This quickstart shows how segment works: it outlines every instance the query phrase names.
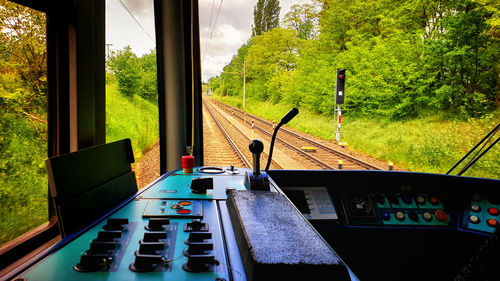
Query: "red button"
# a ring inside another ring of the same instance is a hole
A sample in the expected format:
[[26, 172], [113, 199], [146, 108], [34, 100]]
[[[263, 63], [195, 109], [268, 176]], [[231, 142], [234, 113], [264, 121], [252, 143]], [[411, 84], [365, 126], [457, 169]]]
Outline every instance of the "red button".
[[496, 227], [498, 225], [498, 221], [494, 219], [488, 219], [487, 222], [488, 226], [492, 227]]
[[181, 214], [189, 214], [192, 212], [188, 209], [181, 209], [176, 211], [178, 212], [176, 213]]
[[436, 210], [435, 213], [436, 218], [440, 221], [445, 222], [448, 220], [448, 214], [443, 210]]
[[488, 212], [490, 215], [497, 216], [499, 214], [499, 210], [497, 208], [491, 207], [489, 209], [488, 207]]
[[181, 161], [184, 174], [185, 173], [191, 173], [193, 172], [194, 164], [194, 156], [189, 156], [190, 155], [186, 156], [182, 156]]
[[435, 203], [436, 205], [439, 201], [437, 197], [430, 197], [429, 199], [430, 203], [435, 205]]

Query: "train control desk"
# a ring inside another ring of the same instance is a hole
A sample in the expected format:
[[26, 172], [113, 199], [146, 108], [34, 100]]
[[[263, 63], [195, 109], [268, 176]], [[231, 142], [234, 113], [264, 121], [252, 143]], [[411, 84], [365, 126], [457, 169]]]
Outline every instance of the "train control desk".
[[452, 280], [496, 227], [500, 205], [498, 194], [500, 181], [483, 179], [416, 173], [385, 171], [303, 171], [269, 170], [270, 191], [247, 190], [246, 169], [199, 167], [192, 173], [185, 173], [180, 170], [168, 173], [118, 206], [111, 212], [79, 232], [67, 237], [43, 256], [25, 266], [25, 270], [17, 276], [18, 280], [228, 280], [420, 280]]

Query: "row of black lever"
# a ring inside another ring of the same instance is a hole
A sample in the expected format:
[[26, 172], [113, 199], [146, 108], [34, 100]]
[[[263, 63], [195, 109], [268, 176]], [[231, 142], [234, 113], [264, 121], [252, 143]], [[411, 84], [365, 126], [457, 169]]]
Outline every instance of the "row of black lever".
[[128, 224], [128, 219], [114, 218], [110, 218], [103, 227], [104, 231], [99, 231], [96, 239], [92, 241], [88, 250], [81, 256], [80, 261], [74, 268], [76, 270], [81, 272], [100, 271], [109, 269], [113, 261], [112, 252], [119, 246], [117, 240], [121, 238], [124, 228], [123, 226]]
[[169, 218], [150, 218], [148, 224], [145, 228], [148, 231], [144, 233], [143, 239], [139, 240], [139, 250], [135, 252], [135, 261], [129, 267], [132, 271], [139, 272], [147, 272], [155, 270], [159, 266], [170, 262], [159, 253], [166, 249], [167, 227], [170, 223]]

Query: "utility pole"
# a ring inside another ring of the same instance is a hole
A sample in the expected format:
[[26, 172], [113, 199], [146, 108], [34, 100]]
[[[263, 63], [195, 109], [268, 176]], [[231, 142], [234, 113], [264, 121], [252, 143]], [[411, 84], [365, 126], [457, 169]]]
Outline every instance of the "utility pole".
[[243, 75], [244, 76], [243, 79], [243, 109], [244, 113], [246, 111], [245, 107], [246, 97], [246, 58], [244, 58], [244, 62]]
[[221, 90], [220, 99], [222, 102], [223, 90], [223, 83], [222, 74], [221, 77]]

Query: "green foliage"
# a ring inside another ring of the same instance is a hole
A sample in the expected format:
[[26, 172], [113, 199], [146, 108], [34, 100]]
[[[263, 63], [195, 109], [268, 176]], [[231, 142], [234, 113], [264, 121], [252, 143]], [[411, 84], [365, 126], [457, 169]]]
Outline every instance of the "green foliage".
[[159, 133], [158, 116], [158, 107], [156, 102], [152, 102], [143, 98], [138, 95], [128, 98], [120, 94], [116, 84], [108, 83], [106, 86], [106, 138], [107, 142], [111, 142], [125, 138], [130, 138], [131, 140], [136, 162], [140, 159], [145, 149], [149, 148], [157, 141]]
[[[361, 1], [320, 0], [311, 5], [295, 5], [285, 17], [283, 24], [288, 30], [277, 28], [254, 37], [242, 47], [221, 75], [213, 80], [216, 91], [221, 84], [225, 95], [241, 95], [243, 91], [243, 61], [246, 60], [246, 92], [248, 99], [268, 100], [273, 103], [284, 102], [330, 116], [334, 111], [335, 69], [343, 68], [347, 69], [345, 110], [360, 115], [375, 115], [394, 120], [411, 118], [437, 111], [444, 112], [451, 118], [481, 117], [497, 108], [500, 97], [499, 75], [500, 71], [500, 38], [497, 23], [500, 3], [487, 0], [461, 0], [443, 1], [425, 0], [397, 1], [393, 0]], [[309, 36], [310, 23], [318, 21], [319, 36]], [[321, 9], [320, 14], [315, 14], [316, 9]], [[264, 5], [264, 0], [255, 7]]]
[[314, 36], [318, 21], [318, 14], [314, 6], [309, 4], [304, 4], [302, 5], [292, 5], [290, 8], [290, 12], [287, 13], [283, 21], [284, 26], [294, 29], [297, 33], [297, 36], [302, 39], [312, 39]]
[[[464, 120], [449, 120], [442, 115], [438, 115], [399, 121], [391, 121], [375, 116], [360, 117], [353, 113], [343, 115], [342, 130], [342, 140], [348, 143], [349, 149], [370, 155], [386, 162], [393, 161], [398, 168], [414, 171], [437, 173], [445, 173], [459, 160], [485, 135], [500, 121], [500, 110], [479, 118]], [[330, 141], [334, 141], [335, 119], [331, 117], [301, 108], [299, 115], [286, 125], [296, 129]], [[500, 179], [500, 145], [493, 148], [471, 168], [463, 175], [468, 176], [492, 178]], [[290, 109], [290, 105], [283, 103], [275, 104], [253, 100], [248, 100], [247, 105], [247, 112], [278, 122]], [[241, 108], [241, 100], [237, 97], [225, 97], [222, 101]], [[460, 166], [454, 173], [459, 172]]]
[[46, 106], [47, 94], [47, 72], [45, 22], [45, 14], [41, 12], [4, 0], [0, 0], [0, 27], [2, 31], [0, 34], [1, 47], [0, 48], [2, 63], [1, 67], [3, 72], [15, 72], [24, 87], [29, 90], [31, 97], [31, 104], [37, 106]]
[[47, 157], [47, 77], [45, 31], [45, 14], [8, 1], [0, 1], [0, 69], [0, 218], [0, 245], [48, 221], [48, 187], [46, 171], [44, 161]]
[[153, 49], [150, 54], [146, 54], [139, 58], [139, 62], [141, 67], [141, 71], [140, 90], [139, 95], [145, 99], [151, 101], [156, 101], [158, 93], [157, 86], [157, 74], [156, 53]]
[[122, 50], [119, 50], [111, 55], [109, 59], [108, 64], [111, 73], [107, 73], [107, 81], [112, 83], [115, 79], [118, 83], [118, 90], [125, 96], [130, 98], [136, 95], [138, 95], [150, 101], [155, 101], [157, 98], [157, 75], [156, 52], [153, 50], [148, 54], [138, 57], [134, 54], [129, 45]]
[[253, 36], [257, 36], [262, 34], [270, 30], [279, 26], [279, 18], [280, 8], [278, 0], [258, 0], [254, 8], [254, 23], [252, 28], [252, 32]]
[[132, 52], [130, 46], [126, 46], [124, 50], [120, 50], [112, 53], [114, 54], [110, 56], [108, 64], [111, 70], [114, 74], [118, 82], [118, 89], [124, 96], [131, 97], [140, 92], [140, 88], [141, 70], [137, 56]]
[[48, 184], [44, 160], [47, 158], [47, 135], [46, 126], [36, 121], [30, 121], [28, 117], [23, 117], [0, 106], [0, 206], [0, 218], [0, 245], [40, 225], [48, 220]]

